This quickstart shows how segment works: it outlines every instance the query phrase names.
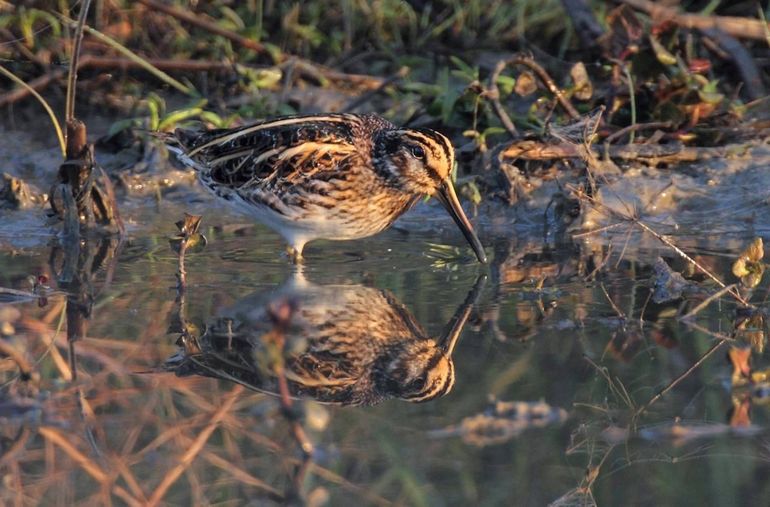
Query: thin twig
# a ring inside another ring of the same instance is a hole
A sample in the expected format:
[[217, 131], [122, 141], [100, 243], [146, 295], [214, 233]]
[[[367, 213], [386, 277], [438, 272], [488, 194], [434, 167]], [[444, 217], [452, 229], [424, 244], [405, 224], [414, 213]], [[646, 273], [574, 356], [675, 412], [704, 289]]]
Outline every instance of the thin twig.
[[654, 2], [650, 0], [622, 0], [622, 2], [636, 9], [647, 12], [654, 21], [671, 22], [685, 28], [702, 30], [717, 29], [734, 37], [741, 39], [765, 40], [769, 24], [761, 20], [741, 17], [723, 16], [706, 16], [697, 14], [683, 13], [660, 2]]
[[171, 16], [225, 38], [245, 48], [253, 50], [261, 54], [272, 57], [275, 63], [284, 64], [291, 60], [297, 71], [320, 77], [326, 80], [337, 82], [344, 82], [350, 85], [364, 87], [371, 90], [381, 86], [385, 79], [379, 77], [342, 73], [288, 54], [269, 51], [264, 45], [256, 41], [249, 39], [229, 30], [225, 29], [190, 12], [171, 7], [155, 0], [138, 0], [140, 3], [163, 12]]
[[723, 345], [728, 341], [723, 339], [717, 342], [710, 348], [692, 365], [685, 371], [673, 380], [664, 388], [654, 396], [634, 414], [634, 418], [638, 417], [661, 398], [675, 387], [683, 380], [699, 367], [710, 356]]
[[177, 277], [177, 297], [181, 299], [186, 291], [186, 273], [185, 262], [187, 246], [187, 241], [183, 240], [179, 244]]
[[731, 289], [727, 286], [706, 268], [691, 257], [682, 250], [670, 240], [666, 238], [652, 229], [643, 222], [637, 218], [632, 218], [633, 222], [641, 228], [652, 235], [657, 239], [671, 248], [676, 253], [697, 268], [721, 287], [723, 288], [727, 288], [729, 293], [737, 300], [744, 305], [751, 306], [749, 302], [740, 294], [735, 289]]
[[[65, 75], [67, 71], [63, 68], [56, 68], [26, 83], [19, 79], [14, 81], [21, 86], [11, 90], [0, 97], [0, 107], [15, 103], [31, 94], [36, 97], [40, 102], [44, 99], [35, 93], [47, 87], [50, 83], [59, 79]], [[5, 72], [2, 73], [7, 76]], [[0, 69], [6, 70], [1, 67]]]
[[[156, 68], [162, 70], [183, 72], [220, 71], [236, 71], [238, 66], [226, 61], [193, 60], [183, 59], [146, 58], [143, 60]], [[82, 68], [111, 69], [130, 70], [128, 69], [147, 68], [141, 62], [134, 59], [110, 56], [100, 56], [88, 55], [88, 59], [80, 63]]]
[[[352, 482], [343, 476], [329, 469], [315, 463], [311, 463], [309, 467], [309, 471], [319, 477], [349, 492], [360, 496], [372, 505], [377, 505], [383, 507], [388, 507], [395, 504], [394, 503], [378, 495], [376, 491], [370, 491]], [[296, 464], [300, 462], [299, 460], [293, 460]]]
[[33, 371], [32, 366], [23, 353], [18, 350], [5, 340], [0, 338], [0, 357], [6, 357], [10, 359], [16, 364], [19, 369], [21, 379], [25, 380], [29, 380]]
[[68, 437], [59, 432], [59, 430], [52, 427], [42, 426], [38, 430], [41, 435], [45, 438], [61, 448], [64, 452], [95, 480], [103, 485], [109, 482], [109, 476], [90, 459], [76, 448], [75, 448]]
[[[637, 117], [636, 96], [635, 92], [634, 79], [631, 73], [629, 64], [625, 62], [620, 62], [623, 71], [626, 77], [628, 88], [631, 118], [630, 117], [631, 125], [632, 126], [636, 125], [637, 121]], [[629, 144], [634, 144], [635, 130], [630, 130]]]
[[603, 376], [607, 382], [609, 387], [617, 396], [621, 398], [626, 405], [631, 409], [635, 408], [635, 404], [624, 385], [617, 378], [617, 385], [615, 380], [611, 377], [607, 368], [599, 365], [584, 353], [583, 358]]
[[81, 6], [74, 36], [74, 40], [70, 64], [66, 94], [65, 113], [65, 122], [71, 121], [74, 117], [76, 86], [78, 71], [78, 60], [79, 62], [83, 35], [83, 30], [90, 5], [91, 0], [85, 0]]
[[324, 66], [313, 63], [307, 60], [292, 56], [291, 58], [281, 63], [281, 67], [291, 66], [298, 76], [304, 76], [316, 79], [322, 84], [329, 82], [370, 90], [374, 90], [381, 86], [385, 78], [362, 74], [354, 74], [337, 71]]
[[494, 110], [503, 125], [513, 139], [519, 138], [518, 132], [510, 118], [500, 102], [500, 96], [499, 89], [497, 85], [497, 81], [501, 73], [507, 67], [508, 62], [501, 60], [497, 64], [489, 79], [487, 88], [483, 97], [491, 101]]
[[725, 294], [736, 288], [735, 284], [725, 286], [718, 291], [711, 295], [703, 301], [692, 310], [683, 316], [679, 317], [678, 321], [679, 320], [685, 320], [689, 319], [693, 317], [708, 306], [711, 302], [721, 297]]
[[[87, 33], [103, 43], [114, 49], [127, 58], [133, 61], [139, 66], [143, 68], [164, 82], [186, 95], [195, 96], [196, 94], [195, 90], [183, 84], [166, 73], [150, 64], [146, 59], [142, 57], [112, 38], [94, 29], [87, 25], [83, 25], [83, 30]], [[64, 21], [71, 24], [76, 24], [75, 21], [65, 16], [60, 16]]]
[[[148, 69], [144, 62], [162, 71], [191, 72], [201, 72], [224, 71], [236, 72], [240, 68], [254, 68], [249, 66], [234, 65], [224, 61], [206, 61], [177, 59], [147, 58], [143, 61], [124, 57], [107, 56], [83, 55], [77, 63], [77, 69], [82, 70], [87, 68], [128, 70], [133, 69]], [[63, 69], [56, 68], [34, 79], [25, 85], [12, 90], [0, 97], [0, 107], [17, 102], [25, 98], [36, 90], [40, 91], [59, 79], [67, 72]]]
[[626, 316], [624, 312], [618, 307], [612, 299], [605, 287], [603, 283], [600, 283], [600, 287], [611, 306], [616, 313], [619, 319], [626, 320]]
[[13, 462], [18, 462], [15, 458], [17, 454], [24, 450], [32, 432], [26, 425], [21, 427], [16, 437], [11, 441], [4, 442], [3, 453], [0, 457], [0, 467], [4, 468], [9, 464]]
[[672, 122], [664, 122], [634, 123], [619, 130], [608, 136], [603, 142], [607, 144], [611, 144], [618, 139], [629, 133], [641, 130], [665, 128], [670, 128], [673, 126]]
[[[725, 158], [746, 152], [748, 146], [742, 143], [718, 147], [691, 147], [676, 143], [666, 145], [654, 144], [600, 145], [591, 146], [591, 152], [594, 156], [638, 162], [649, 165], [668, 164], [673, 164]], [[545, 160], [553, 160], [569, 158], [581, 158], [585, 156], [585, 151], [582, 146], [566, 142], [545, 142], [532, 139], [525, 139], [512, 142], [500, 150], [500, 157], [507, 159]]]
[[581, 238], [590, 236], [621, 227], [628, 224], [619, 223], [611, 224], [586, 231], [580, 233], [576, 233], [571, 236], [574, 238]]
[[263, 44], [226, 29], [211, 21], [209, 21], [189, 10], [184, 10], [176, 8], [155, 0], [137, 0], [137, 2], [153, 9], [164, 13], [197, 27], [223, 37], [245, 48], [253, 50], [260, 54], [269, 55], [271, 54]]
[[299, 445], [305, 458], [308, 459], [312, 456], [313, 450], [313, 446], [300, 423], [293, 414], [293, 402], [289, 393], [288, 384], [284, 368], [277, 368], [276, 373], [278, 377], [278, 381], [281, 405], [283, 410], [290, 422], [291, 430], [293, 436]]
[[522, 65], [527, 67], [534, 72], [539, 79], [554, 96], [562, 107], [574, 121], [582, 117], [566, 96], [543, 67], [538, 64], [534, 59], [528, 56], [521, 56], [521, 55], [511, 59], [506, 62], [507, 65]]
[[277, 502], [283, 502], [284, 498], [279, 491], [274, 488], [260, 479], [250, 474], [246, 471], [236, 466], [230, 461], [210, 451], [205, 451], [200, 455], [212, 465], [217, 467], [227, 472], [233, 478], [238, 480], [242, 483], [255, 487], [264, 491], [270, 500]]
[[166, 73], [157, 68], [152, 65], [145, 59], [113, 39], [88, 26], [84, 26], [84, 30], [92, 36], [116, 50], [152, 74], [179, 91], [187, 95], [195, 96], [196, 92], [191, 88], [183, 84]]

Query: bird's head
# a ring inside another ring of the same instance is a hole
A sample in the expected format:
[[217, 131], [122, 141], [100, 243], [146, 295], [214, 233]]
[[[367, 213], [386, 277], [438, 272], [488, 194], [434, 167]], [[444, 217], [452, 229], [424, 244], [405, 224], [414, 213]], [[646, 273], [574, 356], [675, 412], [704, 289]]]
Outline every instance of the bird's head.
[[407, 193], [415, 195], [427, 195], [437, 198], [449, 213], [458, 226], [476, 254], [480, 262], [486, 263], [486, 257], [483, 248], [462, 208], [455, 191], [451, 176], [455, 162], [453, 146], [447, 137], [440, 133], [429, 129], [394, 129], [381, 131], [375, 138], [373, 156], [375, 169], [393, 185]]

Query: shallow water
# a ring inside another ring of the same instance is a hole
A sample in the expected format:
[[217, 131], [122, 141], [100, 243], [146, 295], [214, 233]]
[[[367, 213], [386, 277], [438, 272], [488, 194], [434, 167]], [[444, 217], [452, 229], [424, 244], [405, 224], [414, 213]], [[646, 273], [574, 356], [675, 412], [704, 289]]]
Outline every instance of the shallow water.
[[[370, 239], [345, 243], [316, 242], [306, 249], [307, 264], [300, 274], [282, 255], [282, 239], [260, 225], [252, 225], [195, 189], [157, 199], [137, 198], [123, 208], [129, 232], [125, 242], [88, 239], [77, 258], [63, 254], [53, 231], [33, 212], [3, 212], [0, 288], [30, 291], [28, 277], [48, 276], [49, 295], [7, 293], [0, 302], [3, 339], [31, 363], [32, 381], [21, 381], [15, 362], [0, 359], [2, 438], [3, 502], [20, 504], [125, 503], [260, 505], [267, 501], [310, 504], [505, 505], [714, 505], [767, 505], [770, 495], [761, 478], [770, 473], [764, 379], [765, 321], [740, 324], [732, 297], [717, 298], [690, 320], [678, 320], [719, 288], [660, 242], [627, 223], [600, 236], [543, 235], [543, 223], [513, 222], [509, 211], [489, 207], [479, 210], [480, 236], [492, 258], [489, 267], [477, 264], [458, 231], [438, 207], [421, 205], [391, 230]], [[731, 284], [730, 265], [757, 232], [736, 226], [730, 235], [697, 231], [671, 236], [691, 257]], [[207, 248], [186, 258], [187, 288], [182, 299], [177, 294], [177, 259], [167, 243], [184, 211], [203, 214]], [[659, 304], [651, 301], [658, 255], [694, 284], [680, 296]], [[754, 384], [742, 386], [726, 356], [730, 349], [745, 350], [753, 338]], [[440, 349], [453, 321], [465, 323], [447, 362], [425, 360]], [[312, 459], [305, 462], [291, 426], [296, 419], [313, 447]], [[284, 368], [288, 391], [302, 399], [282, 409], [277, 364]], [[766, 280], [749, 296], [761, 309], [768, 296]], [[434, 380], [446, 395], [417, 404]], [[276, 355], [277, 332], [290, 352]], [[283, 330], [280, 311], [294, 311]], [[329, 345], [343, 335], [349, 347]]]

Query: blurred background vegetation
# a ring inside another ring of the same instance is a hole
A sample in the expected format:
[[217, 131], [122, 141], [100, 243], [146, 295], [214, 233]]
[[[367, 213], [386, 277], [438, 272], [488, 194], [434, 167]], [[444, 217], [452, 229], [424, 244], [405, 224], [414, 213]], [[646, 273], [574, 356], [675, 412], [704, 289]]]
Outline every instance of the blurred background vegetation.
[[[273, 115], [327, 111], [376, 111], [396, 121], [429, 124], [447, 129], [484, 149], [489, 136], [499, 136], [506, 131], [491, 101], [496, 93], [514, 124], [525, 130], [542, 131], [546, 123], [573, 119], [556, 105], [553, 91], [532, 68], [512, 65], [495, 78], [496, 92], [488, 81], [497, 64], [518, 53], [529, 56], [544, 70], [581, 115], [603, 106], [607, 108], [605, 135], [636, 122], [670, 122], [669, 131], [690, 142], [689, 130], [698, 125], [735, 123], [746, 111], [745, 104], [763, 98], [770, 60], [770, 36], [739, 38], [734, 34], [689, 28], [651, 11], [650, 2], [502, 1], [358, 0], [290, 2], [272, 0], [224, 1], [96, 0], [89, 16], [80, 74], [80, 111], [111, 112], [152, 129], [169, 129], [192, 118], [216, 127]], [[54, 101], [63, 96], [62, 84], [71, 55], [72, 19], [80, 4], [54, 0], [0, 1], [1, 64], [26, 82], [44, 89], [45, 98]], [[705, 18], [737, 16], [755, 25], [768, 15], [768, 6], [755, 1], [723, 2], [715, 1], [669, 2], [672, 12]], [[11, 81], [1, 81], [0, 105], [16, 102]], [[140, 68], [143, 64], [166, 72], [154, 74]]]

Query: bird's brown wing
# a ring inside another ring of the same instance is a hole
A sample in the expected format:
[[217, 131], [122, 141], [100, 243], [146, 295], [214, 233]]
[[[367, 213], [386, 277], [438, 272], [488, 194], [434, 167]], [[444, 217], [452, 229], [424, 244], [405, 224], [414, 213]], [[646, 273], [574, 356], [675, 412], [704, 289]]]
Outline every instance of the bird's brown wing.
[[195, 163], [214, 183], [226, 185], [231, 188], [266, 184], [279, 181], [283, 184], [295, 182], [319, 171], [333, 171], [351, 158], [369, 156], [361, 142], [375, 128], [387, 128], [390, 124], [378, 117], [347, 114], [322, 115], [285, 117], [233, 129], [212, 130], [201, 133], [178, 130], [175, 135], [185, 152], [185, 156]]

